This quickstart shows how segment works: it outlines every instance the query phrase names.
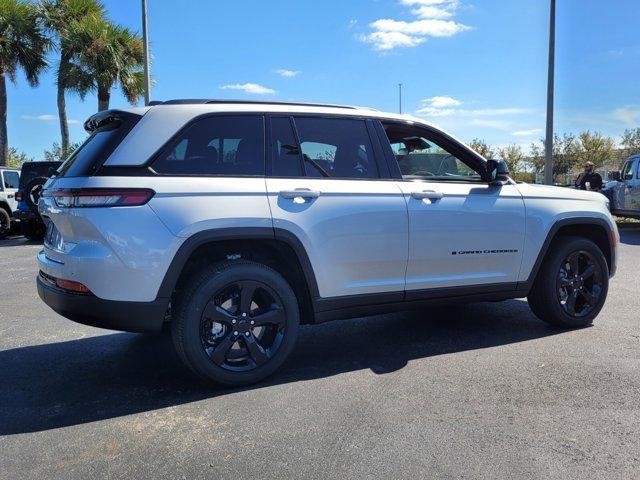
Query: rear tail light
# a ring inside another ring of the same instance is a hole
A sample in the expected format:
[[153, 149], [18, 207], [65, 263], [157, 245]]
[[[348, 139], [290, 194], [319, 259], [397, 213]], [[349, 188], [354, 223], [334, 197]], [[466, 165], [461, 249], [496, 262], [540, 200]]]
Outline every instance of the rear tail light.
[[87, 188], [83, 189], [64, 189], [53, 191], [52, 195], [57, 206], [62, 208], [105, 207], [130, 206], [138, 206], [147, 203], [153, 196], [156, 193], [150, 189], [124, 188], [120, 189], [104, 188]]
[[69, 291], [76, 293], [87, 294], [91, 293], [88, 287], [83, 284], [79, 282], [57, 278], [40, 271], [39, 274], [40, 278], [48, 285], [57, 287], [64, 290]]
[[61, 279], [55, 279], [55, 282], [58, 287], [65, 290], [72, 291], [78, 293], [90, 293], [90, 290], [86, 286], [79, 282]]
[[22, 192], [19, 191], [15, 193], [15, 197], [14, 197], [17, 202], [21, 202], [22, 200]]

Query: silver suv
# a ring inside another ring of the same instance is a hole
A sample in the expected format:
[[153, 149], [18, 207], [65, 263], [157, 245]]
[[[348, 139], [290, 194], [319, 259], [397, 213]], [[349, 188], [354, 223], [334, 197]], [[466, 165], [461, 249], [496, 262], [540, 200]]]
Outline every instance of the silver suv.
[[208, 380], [233, 386], [259, 381], [279, 368], [294, 346], [299, 325], [449, 302], [493, 301], [526, 297], [538, 318], [561, 327], [578, 327], [591, 323], [605, 303], [609, 280], [616, 268], [618, 233], [603, 196], [598, 193], [514, 183], [502, 162], [486, 160], [449, 135], [416, 118], [354, 107], [307, 104], [182, 100], [147, 107], [97, 113], [84, 124], [91, 137], [46, 184], [38, 206], [48, 225], [44, 249], [39, 254], [38, 293], [60, 315], [90, 325], [129, 331], [158, 331], [169, 321], [177, 353], [194, 372]]

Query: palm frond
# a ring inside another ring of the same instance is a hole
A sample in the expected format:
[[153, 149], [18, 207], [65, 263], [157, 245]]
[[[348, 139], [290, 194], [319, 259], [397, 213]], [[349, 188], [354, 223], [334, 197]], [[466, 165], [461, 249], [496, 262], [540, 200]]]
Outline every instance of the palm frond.
[[46, 55], [51, 46], [50, 40], [45, 34], [41, 16], [35, 5], [23, 0], [0, 0], [0, 68], [9, 74], [9, 78], [14, 82], [18, 68], [23, 71], [28, 82], [33, 86], [37, 85], [39, 76], [48, 66]]

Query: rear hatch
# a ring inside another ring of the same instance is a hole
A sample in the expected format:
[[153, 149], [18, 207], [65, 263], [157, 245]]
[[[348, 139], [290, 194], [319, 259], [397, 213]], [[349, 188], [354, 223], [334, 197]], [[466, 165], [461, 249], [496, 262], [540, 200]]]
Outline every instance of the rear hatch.
[[90, 240], [99, 234], [87, 219], [77, 213], [75, 208], [59, 208], [52, 196], [53, 192], [64, 190], [73, 190], [85, 188], [100, 179], [96, 176], [107, 159], [142, 117], [142, 114], [121, 110], [108, 110], [94, 115], [85, 122], [84, 127], [89, 136], [85, 141], [58, 169], [55, 175], [47, 181], [38, 205], [39, 211], [47, 225], [47, 234], [45, 241], [49, 256], [54, 258], [73, 247], [77, 239]]

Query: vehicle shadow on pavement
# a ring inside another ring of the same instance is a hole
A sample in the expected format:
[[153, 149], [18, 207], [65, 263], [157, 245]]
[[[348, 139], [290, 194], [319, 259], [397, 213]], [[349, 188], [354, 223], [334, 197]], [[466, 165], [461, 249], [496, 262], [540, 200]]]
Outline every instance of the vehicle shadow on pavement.
[[[39, 431], [80, 424], [178, 405], [232, 393], [239, 390], [212, 388], [204, 384], [182, 365], [173, 350], [169, 336], [152, 336], [123, 333], [116, 333], [63, 342], [21, 347], [0, 352], [0, 436]], [[527, 341], [563, 332], [548, 326], [534, 317], [524, 300], [511, 301], [415, 311], [302, 327], [296, 348], [280, 371], [266, 381], [243, 389], [247, 390], [331, 376], [346, 372], [367, 369], [379, 374], [383, 374], [401, 369], [411, 360]]]
[[41, 241], [31, 241], [21, 236], [15, 237], [7, 237], [3, 239], [0, 239], [0, 247], [12, 247], [26, 245], [41, 245], [44, 243]]

